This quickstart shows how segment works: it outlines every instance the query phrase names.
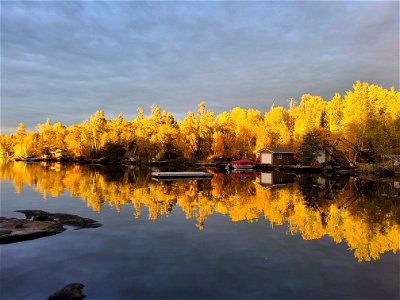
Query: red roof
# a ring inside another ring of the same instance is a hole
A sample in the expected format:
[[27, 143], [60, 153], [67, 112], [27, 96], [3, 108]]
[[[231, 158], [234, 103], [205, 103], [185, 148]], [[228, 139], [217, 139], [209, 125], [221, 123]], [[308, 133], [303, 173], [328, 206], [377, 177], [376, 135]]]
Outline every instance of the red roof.
[[295, 152], [288, 149], [282, 148], [271, 147], [267, 146], [254, 152], [258, 153], [265, 152], [265, 151], [273, 153], [285, 153], [294, 154]]

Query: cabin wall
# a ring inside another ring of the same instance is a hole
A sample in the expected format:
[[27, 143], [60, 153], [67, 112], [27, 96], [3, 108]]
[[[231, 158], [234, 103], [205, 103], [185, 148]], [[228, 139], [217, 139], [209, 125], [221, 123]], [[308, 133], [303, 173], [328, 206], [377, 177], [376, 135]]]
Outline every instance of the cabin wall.
[[273, 156], [273, 164], [274, 166], [283, 165], [287, 165], [291, 162], [290, 161], [294, 160], [294, 154], [286, 153], [274, 153]]
[[294, 160], [294, 154], [292, 153], [278, 153], [262, 152], [264, 153], [260, 153], [260, 164], [268, 165], [272, 165], [276, 166], [281, 165], [286, 165], [290, 163], [290, 162]]

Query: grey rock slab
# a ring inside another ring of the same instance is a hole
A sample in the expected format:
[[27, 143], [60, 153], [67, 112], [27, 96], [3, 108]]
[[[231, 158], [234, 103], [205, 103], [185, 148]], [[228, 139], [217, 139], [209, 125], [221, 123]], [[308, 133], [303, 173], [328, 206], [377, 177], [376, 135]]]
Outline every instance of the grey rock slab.
[[17, 212], [24, 213], [27, 219], [8, 218], [0, 217], [0, 244], [14, 243], [54, 235], [62, 232], [65, 230], [64, 225], [74, 226], [75, 230], [86, 228], [96, 228], [102, 226], [101, 224], [94, 220], [74, 215], [58, 213], [51, 213], [39, 210], [18, 210]]

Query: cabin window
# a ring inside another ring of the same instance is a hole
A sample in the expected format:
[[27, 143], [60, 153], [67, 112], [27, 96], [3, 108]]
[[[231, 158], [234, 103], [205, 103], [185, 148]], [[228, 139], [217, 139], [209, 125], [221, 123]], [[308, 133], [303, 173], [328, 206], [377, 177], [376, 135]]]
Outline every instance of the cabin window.
[[283, 183], [283, 179], [281, 178], [282, 177], [278, 178], [278, 183], [281, 184]]
[[278, 159], [282, 159], [282, 154], [278, 154]]

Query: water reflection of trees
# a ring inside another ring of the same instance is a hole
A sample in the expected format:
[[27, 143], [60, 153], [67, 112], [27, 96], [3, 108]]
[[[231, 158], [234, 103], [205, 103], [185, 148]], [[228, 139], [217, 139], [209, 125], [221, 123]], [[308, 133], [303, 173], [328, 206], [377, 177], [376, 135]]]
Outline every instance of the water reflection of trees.
[[[292, 232], [300, 232], [304, 239], [317, 239], [328, 234], [337, 244], [345, 240], [359, 261], [379, 258], [380, 254], [389, 251], [397, 252], [400, 247], [400, 227], [399, 208], [400, 192], [394, 188], [393, 180], [389, 180], [376, 182], [359, 178], [331, 178], [330, 180], [311, 176], [305, 176], [299, 179], [298, 195], [293, 191], [293, 196], [295, 212], [287, 219]], [[272, 197], [279, 201], [280, 197]]]
[[400, 245], [400, 210], [399, 205], [400, 191], [394, 188], [393, 180], [374, 182], [358, 178], [325, 178], [309, 176], [303, 176], [297, 179], [296, 183], [278, 188], [269, 188], [255, 183], [254, 177], [241, 178], [215, 172], [211, 180], [195, 180], [160, 182], [151, 181], [151, 172], [143, 168], [120, 169], [101, 167], [47, 165], [16, 163], [1, 164], [0, 171], [1, 179], [12, 180], [17, 193], [22, 192], [24, 184], [32, 186], [37, 192], [42, 193], [45, 200], [48, 196], [57, 197], [68, 190], [72, 197], [81, 197], [93, 211], [100, 212], [104, 203], [113, 206], [118, 212], [123, 204], [133, 205], [136, 218], [141, 217], [143, 208], [147, 209], [149, 219], [154, 220], [161, 216], [168, 216], [176, 206], [180, 207], [188, 219], [196, 218], [198, 228], [203, 229], [208, 216], [216, 212], [229, 216], [232, 221], [247, 221], [252, 222], [264, 217], [274, 226], [282, 225], [287, 222], [290, 234], [300, 234], [305, 240], [318, 239], [324, 236], [330, 236], [337, 244], [345, 241], [359, 261], [377, 259], [386, 251], [398, 252]]

